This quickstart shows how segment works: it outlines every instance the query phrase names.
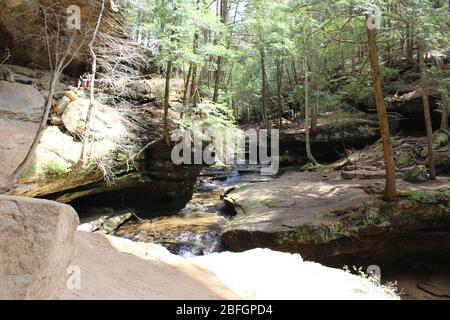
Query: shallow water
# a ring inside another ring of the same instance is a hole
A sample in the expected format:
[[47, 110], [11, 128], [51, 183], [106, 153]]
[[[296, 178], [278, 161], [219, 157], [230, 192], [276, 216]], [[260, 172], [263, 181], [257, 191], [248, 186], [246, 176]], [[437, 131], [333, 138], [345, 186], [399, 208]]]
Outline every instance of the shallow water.
[[171, 253], [186, 257], [190, 257], [209, 254], [215, 252], [219, 252], [224, 249], [220, 239], [220, 233], [229, 216], [225, 204], [221, 198], [229, 190], [249, 183], [270, 181], [271, 178], [259, 176], [259, 167], [239, 166], [209, 167], [204, 169], [200, 174], [197, 181], [192, 199], [187, 204], [178, 214], [173, 215], [127, 222], [116, 230], [115, 235], [135, 241], [156, 243], [165, 246]]

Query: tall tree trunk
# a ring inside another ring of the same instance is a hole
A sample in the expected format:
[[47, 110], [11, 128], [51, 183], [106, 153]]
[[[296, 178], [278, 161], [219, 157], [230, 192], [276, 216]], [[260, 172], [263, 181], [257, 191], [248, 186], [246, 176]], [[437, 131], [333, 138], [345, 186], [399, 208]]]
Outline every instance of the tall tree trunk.
[[298, 85], [299, 82], [298, 77], [297, 71], [295, 63], [295, 61], [292, 61], [293, 73], [294, 81], [295, 85]]
[[[189, 97], [188, 92], [193, 69], [193, 63], [191, 62], [189, 66], [188, 72], [184, 88], [183, 97], [183, 109], [185, 108], [188, 102]], [[183, 112], [182, 111], [180, 117], [183, 118]]]
[[265, 50], [264, 48], [260, 48], [260, 52], [261, 72], [262, 77], [261, 90], [261, 112], [264, 125], [266, 129], [270, 129], [267, 108], [267, 88], [266, 86], [267, 84], [265, 66]]
[[94, 46], [103, 15], [104, 10], [105, 6], [105, 0], [102, 0], [99, 14], [97, 22], [93, 33], [92, 38], [89, 44], [89, 49], [91, 56], [92, 60], [91, 77], [91, 81], [89, 91], [90, 102], [87, 113], [85, 123], [85, 127], [83, 135], [83, 144], [81, 153], [81, 157], [79, 166], [85, 168], [87, 162], [88, 154], [88, 149], [90, 141], [91, 129], [96, 130], [95, 129], [95, 124], [93, 124], [91, 128], [91, 122], [95, 121], [95, 97], [94, 92], [96, 75], [97, 67], [97, 58], [96, 54], [94, 50]]
[[305, 90], [305, 127], [306, 145], [307, 159], [314, 165], [318, 165], [318, 164], [317, 160], [313, 157], [311, 149], [310, 140], [310, 131], [309, 124], [310, 126], [309, 107], [309, 85], [308, 64], [308, 59], [306, 51], [305, 53], [304, 62], [305, 80], [304, 84]]
[[170, 146], [171, 142], [170, 135], [169, 115], [169, 111], [170, 105], [169, 106], [170, 98], [170, 83], [172, 71], [172, 62], [170, 59], [167, 63], [166, 77], [165, 88], [164, 111], [164, 140], [166, 144], [166, 145]]
[[287, 64], [285, 64], [285, 67], [289, 83], [290, 88], [291, 90], [293, 89], [293, 85], [291, 76], [289, 70], [289, 68]]
[[414, 58], [413, 46], [413, 42], [411, 34], [411, 27], [409, 23], [407, 23], [406, 30], [406, 46], [407, 54], [408, 58], [412, 61]]
[[313, 109], [311, 121], [311, 132], [314, 133], [317, 131], [318, 122], [319, 98], [319, 85], [317, 85], [316, 98], [315, 104]]
[[[198, 68], [197, 64], [194, 64], [193, 67], [192, 72], [192, 76], [191, 87], [189, 96], [192, 101], [196, 104], [199, 102], [199, 99], [197, 91], [197, 72]], [[194, 37], [193, 46], [193, 52], [196, 56], [198, 49], [199, 36], [198, 33], [195, 33]]]
[[221, 81], [222, 65], [223, 61], [223, 57], [219, 56], [217, 59], [217, 69], [215, 70], [214, 77], [214, 85], [213, 102], [216, 103], [218, 102], [219, 98], [220, 85]]
[[[443, 87], [441, 89], [440, 87], [441, 95], [442, 112], [441, 119], [441, 123], [440, 130], [444, 132], [448, 132], [449, 128], [448, 124], [450, 112], [450, 103], [447, 90]], [[438, 57], [435, 57], [436, 66], [441, 73], [444, 67], [443, 61]]]
[[367, 28], [368, 40], [369, 55], [372, 72], [372, 74], [375, 90], [375, 97], [378, 116], [385, 163], [386, 175], [386, 184], [383, 198], [388, 201], [393, 201], [396, 196], [396, 189], [395, 170], [393, 154], [391, 143], [389, 126], [387, 118], [380, 72], [376, 42], [376, 33], [375, 29]]
[[425, 47], [424, 43], [421, 39], [418, 43], [419, 49], [418, 56], [419, 54], [419, 59], [421, 79], [421, 86], [423, 105], [424, 116], [426, 129], [428, 149], [428, 157], [430, 176], [431, 181], [436, 179], [435, 166], [433, 147], [433, 132], [431, 118], [430, 107], [429, 103], [428, 90], [427, 68], [424, 61]]
[[441, 94], [441, 102], [443, 107], [441, 119], [441, 123], [440, 130], [444, 132], [448, 132], [449, 131], [449, 127], [448, 123], [449, 121], [450, 107], [450, 103], [449, 98], [447, 93], [443, 92]]
[[277, 96], [278, 116], [278, 127], [281, 131], [282, 127], [282, 112], [283, 114], [282, 97], [281, 90], [282, 82], [283, 62], [278, 56], [276, 60], [277, 78]]
[[[217, 66], [215, 71], [214, 80], [214, 85], [213, 102], [217, 103], [219, 98], [219, 94], [222, 75], [222, 70], [224, 61], [224, 57], [222, 56], [218, 56], [217, 61]], [[221, 21], [225, 26], [227, 19], [227, 0], [218, 0], [218, 6], [220, 1], [220, 13]], [[216, 41], [217, 43], [217, 38]]]

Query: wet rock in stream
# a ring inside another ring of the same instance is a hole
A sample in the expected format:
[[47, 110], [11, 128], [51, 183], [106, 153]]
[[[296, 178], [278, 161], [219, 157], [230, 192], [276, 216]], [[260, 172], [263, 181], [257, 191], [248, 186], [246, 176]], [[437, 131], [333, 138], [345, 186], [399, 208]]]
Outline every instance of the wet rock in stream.
[[138, 242], [155, 243], [165, 246], [171, 253], [186, 257], [210, 254], [221, 249], [220, 237], [219, 233], [226, 219], [215, 214], [200, 214], [185, 216], [179, 215], [167, 217], [162, 217], [151, 220], [144, 220], [137, 222], [131, 222], [124, 225], [115, 232], [115, 235]]

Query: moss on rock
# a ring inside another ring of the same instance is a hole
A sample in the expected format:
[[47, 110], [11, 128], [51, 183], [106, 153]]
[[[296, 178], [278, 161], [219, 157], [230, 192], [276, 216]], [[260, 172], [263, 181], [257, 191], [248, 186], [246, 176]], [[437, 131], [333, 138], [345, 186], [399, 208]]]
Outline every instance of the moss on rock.
[[424, 182], [428, 180], [428, 176], [426, 168], [424, 165], [420, 165], [412, 168], [406, 171], [402, 176], [403, 180], [414, 183], [419, 183]]

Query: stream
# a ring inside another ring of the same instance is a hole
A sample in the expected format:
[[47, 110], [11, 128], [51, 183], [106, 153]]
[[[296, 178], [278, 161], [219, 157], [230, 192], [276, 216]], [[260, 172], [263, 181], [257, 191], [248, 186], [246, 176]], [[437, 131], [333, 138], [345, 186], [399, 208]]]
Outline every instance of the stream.
[[[204, 168], [197, 179], [192, 198], [182, 210], [172, 215], [163, 215], [149, 219], [141, 219], [136, 217], [126, 222], [117, 229], [113, 234], [117, 236], [140, 242], [160, 244], [167, 248], [172, 253], [184, 257], [189, 257], [209, 254], [215, 252], [219, 252], [224, 249], [220, 239], [220, 233], [227, 220], [234, 215], [233, 211], [227, 207], [222, 198], [225, 193], [250, 183], [272, 181], [271, 177], [261, 176], [257, 166], [233, 165], [231, 166], [214, 166]], [[151, 212], [153, 216], [159, 213]]]

